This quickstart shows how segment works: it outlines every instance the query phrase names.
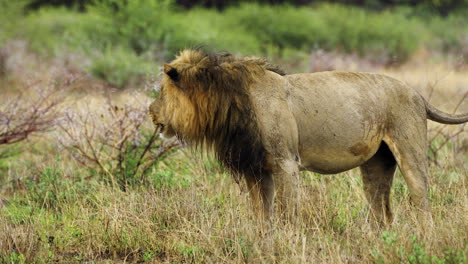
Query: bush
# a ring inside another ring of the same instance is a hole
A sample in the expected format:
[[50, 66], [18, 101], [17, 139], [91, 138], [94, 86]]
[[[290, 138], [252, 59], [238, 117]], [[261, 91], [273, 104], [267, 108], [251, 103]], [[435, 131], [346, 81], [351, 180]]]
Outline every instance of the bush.
[[18, 0], [16, 1], [0, 1], [0, 48], [2, 48], [3, 44], [8, 38], [13, 37], [10, 35], [14, 32], [14, 27], [17, 26], [18, 21], [23, 17], [24, 7], [28, 4], [27, 0]]
[[228, 17], [236, 17], [238, 25], [259, 38], [264, 46], [272, 45], [277, 47], [281, 50], [285, 48], [293, 48], [308, 51], [315, 49], [323, 49], [327, 50], [340, 49], [348, 53], [357, 52], [362, 55], [397, 57], [403, 62], [420, 44], [422, 27], [416, 22], [401, 15], [387, 12], [379, 13], [370, 13], [361, 9], [345, 7], [336, 5], [325, 5], [314, 8], [299, 8], [288, 6], [277, 6], [271, 7], [249, 4], [227, 10]]
[[135, 106], [128, 105], [118, 106], [108, 99], [106, 103], [96, 111], [85, 110], [81, 112], [68, 110], [57, 134], [57, 139], [73, 158], [83, 166], [89, 169], [91, 173], [99, 177], [105, 182], [118, 187], [125, 191], [128, 187], [148, 183], [147, 177], [149, 170], [153, 167], [179, 143], [172, 143], [164, 146], [159, 139], [157, 130], [152, 129], [152, 125], [147, 123], [147, 105]]
[[63, 102], [64, 98], [61, 93], [66, 87], [59, 87], [63, 89], [61, 92], [57, 87], [41, 87], [32, 85], [25, 88], [25, 92], [17, 96], [13, 97], [5, 103], [0, 106], [0, 146], [12, 144], [25, 140], [32, 135], [49, 131], [57, 124], [61, 115], [59, 107]]
[[106, 81], [115, 86], [121, 88], [126, 86], [131, 81], [139, 77], [144, 77], [144, 74], [148, 74], [156, 67], [149, 63], [143, 58], [126, 49], [117, 47], [113, 49], [111, 48], [106, 49], [103, 54], [94, 58], [88, 70], [90, 72], [95, 76]]
[[164, 21], [172, 9], [172, 0], [134, 0], [130, 1], [114, 0], [101, 0], [88, 7], [90, 13], [96, 14], [101, 17], [105, 17], [109, 19], [113, 32], [115, 44], [125, 44], [138, 54], [140, 54], [152, 48], [154, 45], [162, 40], [165, 32]]
[[[437, 17], [432, 17], [431, 19], [427, 19], [427, 24], [430, 29], [435, 36], [438, 36], [434, 40], [431, 45], [433, 49], [440, 50], [444, 52], [452, 52], [456, 53], [463, 52], [463, 49], [466, 49], [468, 42], [468, 31], [466, 30], [468, 27], [468, 21], [465, 16], [461, 15], [457, 15], [453, 14], [445, 18]], [[467, 56], [468, 59], [468, 53]]]
[[248, 54], [254, 54], [260, 52], [260, 43], [257, 36], [251, 34], [231, 21], [239, 19], [228, 13], [222, 13], [210, 10], [202, 9], [195, 9], [185, 13], [180, 12], [173, 14], [164, 21], [165, 33], [164, 31], [163, 47], [169, 55], [167, 58], [171, 57], [178, 51], [185, 48], [190, 48], [202, 46], [209, 50], [223, 50], [233, 52]]
[[36, 52], [42, 55], [47, 55], [58, 56], [70, 51], [77, 51], [85, 53], [87, 55], [91, 55], [92, 51], [101, 50], [112, 42], [110, 42], [113, 38], [111, 30], [112, 26], [109, 22], [106, 17], [97, 15], [90, 13], [79, 13], [62, 8], [58, 9], [51, 9], [42, 9], [27, 16], [20, 24], [21, 28], [17, 33], [17, 37], [22, 38], [27, 40], [30, 47]]

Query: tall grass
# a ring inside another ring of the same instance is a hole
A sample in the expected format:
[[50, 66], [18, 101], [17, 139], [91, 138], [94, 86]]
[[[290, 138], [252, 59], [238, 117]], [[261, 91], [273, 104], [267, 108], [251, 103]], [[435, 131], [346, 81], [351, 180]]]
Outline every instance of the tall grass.
[[[435, 227], [429, 230], [415, 220], [416, 213], [409, 203], [409, 194], [401, 175], [397, 176], [393, 186], [392, 203], [396, 221], [384, 231], [374, 231], [366, 221], [367, 209], [360, 178], [356, 171], [334, 176], [326, 176], [310, 173], [302, 174], [301, 190], [303, 197], [300, 207], [301, 225], [297, 226], [275, 222], [273, 231], [267, 235], [261, 233], [262, 228], [252, 214], [245, 186], [241, 186], [242, 193], [234, 180], [205, 161], [180, 152], [154, 171], [151, 177], [161, 185], [134, 186], [125, 192], [79, 173], [75, 163], [63, 157], [59, 159], [53, 158], [55, 154], [50, 147], [47, 162], [21, 168], [21, 160], [8, 174], [7, 179], [20, 185], [7, 185], [16, 195], [9, 196], [7, 204], [0, 210], [0, 254], [2, 262], [25, 263], [107, 261], [120, 261], [154, 263], [258, 263], [265, 262], [296, 263], [466, 263], [466, 196], [464, 171], [460, 167], [431, 168], [431, 198]], [[160, 177], [161, 172], [171, 173], [170, 177]], [[172, 177], [186, 180], [172, 181]]]

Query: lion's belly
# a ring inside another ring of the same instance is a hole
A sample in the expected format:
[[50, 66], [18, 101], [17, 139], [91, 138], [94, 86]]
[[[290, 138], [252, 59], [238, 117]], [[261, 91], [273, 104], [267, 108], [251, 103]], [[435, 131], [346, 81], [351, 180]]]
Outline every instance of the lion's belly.
[[348, 170], [358, 166], [370, 159], [377, 151], [383, 138], [386, 125], [385, 102], [378, 99], [383, 97], [383, 90], [364, 87], [354, 84], [342, 84], [336, 88], [333, 82], [325, 82], [313, 83], [314, 79], [306, 79], [308, 86], [301, 83], [292, 89], [290, 109], [294, 114], [298, 130], [298, 139], [299, 143], [298, 150], [301, 160], [301, 168], [322, 173], [336, 173]]
[[[379, 144], [373, 144], [370, 146], [364, 144], [362, 145], [357, 144], [354, 148], [338, 150], [340, 149], [330, 149], [324, 152], [318, 152], [315, 150], [305, 150], [300, 153], [301, 162], [300, 165], [301, 170], [308, 170], [325, 174], [332, 174], [346, 171], [361, 165], [371, 158], [377, 151]], [[358, 151], [363, 151], [363, 153], [359, 153]]]
[[[325, 116], [320, 116], [311, 117], [317, 119], [313, 122], [298, 123], [299, 133], [299, 153], [301, 160], [301, 166], [305, 169], [322, 173], [336, 173], [348, 170], [358, 166], [370, 159], [377, 151], [384, 135], [384, 125], [375, 120], [370, 121], [358, 113], [346, 111], [346, 115], [335, 114], [333, 118]], [[320, 126], [310, 125], [320, 123]]]
[[306, 124], [302, 129], [299, 136], [299, 152], [301, 163], [301, 168], [321, 173], [336, 173], [348, 170], [356, 167], [362, 164], [368, 160], [377, 152], [383, 137], [383, 127], [377, 124], [370, 125], [362, 120], [358, 115], [352, 116], [354, 119], [346, 119], [340, 120], [341, 124], [334, 122], [325, 121], [323, 126], [319, 128], [307, 128]]

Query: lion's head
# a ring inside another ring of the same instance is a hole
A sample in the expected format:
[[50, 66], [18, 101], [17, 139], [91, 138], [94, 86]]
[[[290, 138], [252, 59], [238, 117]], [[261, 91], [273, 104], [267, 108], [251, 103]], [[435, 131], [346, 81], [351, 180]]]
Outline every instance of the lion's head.
[[285, 74], [280, 70], [263, 59], [246, 57], [240, 58], [229, 54], [219, 55], [208, 54], [198, 50], [185, 50], [171, 62], [164, 65], [164, 72], [159, 97], [150, 105], [150, 112], [154, 123], [162, 128], [162, 133], [166, 136], [176, 136], [181, 140], [197, 147], [205, 147], [213, 150], [219, 159], [233, 171], [245, 173], [252, 170], [258, 172], [258, 168], [251, 168], [251, 164], [260, 164], [264, 157], [264, 151], [255, 121], [256, 120], [249, 97], [248, 90], [249, 85], [257, 80], [267, 71], [273, 71], [280, 74]]

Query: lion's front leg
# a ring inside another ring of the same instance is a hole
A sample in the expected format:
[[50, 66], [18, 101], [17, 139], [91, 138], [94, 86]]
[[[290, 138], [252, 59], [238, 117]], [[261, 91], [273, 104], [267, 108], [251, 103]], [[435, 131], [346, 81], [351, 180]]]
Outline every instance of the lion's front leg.
[[275, 185], [271, 174], [266, 174], [256, 178], [252, 177], [246, 177], [247, 188], [248, 187], [252, 202], [254, 212], [259, 219], [263, 219], [267, 221], [272, 219], [274, 208], [273, 204], [274, 194]]
[[[298, 221], [298, 215], [300, 195], [299, 180], [299, 172], [297, 164], [295, 161], [279, 159], [280, 160], [274, 160], [271, 164], [270, 173], [267, 173], [255, 179], [252, 177], [246, 177], [246, 181], [249, 191], [254, 211], [258, 218], [267, 221], [273, 220], [275, 216], [290, 223]], [[275, 213], [274, 199], [276, 203], [278, 211]]]
[[272, 177], [275, 184], [276, 193], [275, 198], [277, 205], [278, 211], [277, 215], [282, 219], [291, 223], [296, 222], [299, 218], [299, 203], [301, 194], [300, 187], [299, 169], [296, 161], [292, 160], [279, 159], [274, 161], [272, 169]]

